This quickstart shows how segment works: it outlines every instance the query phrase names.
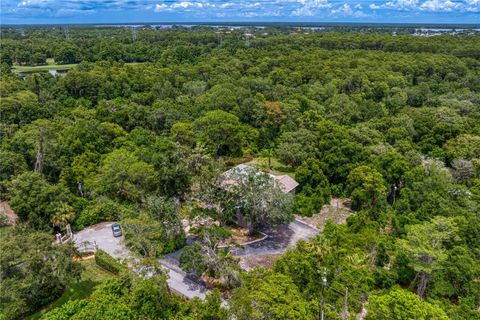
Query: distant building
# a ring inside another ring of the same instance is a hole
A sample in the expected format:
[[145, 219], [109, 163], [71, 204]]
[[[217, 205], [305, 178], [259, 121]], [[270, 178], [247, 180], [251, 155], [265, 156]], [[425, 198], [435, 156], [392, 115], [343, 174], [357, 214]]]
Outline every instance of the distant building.
[[[244, 164], [240, 164], [232, 168], [224, 173], [224, 177], [226, 178], [223, 182], [224, 185], [237, 184], [238, 180], [242, 175], [246, 176], [247, 174], [252, 172], [256, 172], [260, 173], [261, 171], [258, 169]], [[285, 193], [295, 193], [295, 188], [299, 185], [297, 181], [287, 175], [275, 175], [268, 173], [268, 174], [273, 180], [278, 187]]]

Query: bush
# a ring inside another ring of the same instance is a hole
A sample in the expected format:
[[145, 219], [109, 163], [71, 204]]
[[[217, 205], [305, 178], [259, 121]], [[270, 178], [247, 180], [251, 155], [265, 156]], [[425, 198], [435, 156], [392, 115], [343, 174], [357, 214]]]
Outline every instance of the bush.
[[99, 249], [96, 253], [95, 256], [95, 261], [98, 266], [102, 268], [115, 274], [117, 274], [122, 270], [126, 268], [114, 258], [104, 251]]
[[81, 212], [79, 216], [75, 221], [74, 228], [77, 230], [79, 230], [94, 224], [106, 221], [116, 221], [124, 216], [128, 216], [132, 210], [127, 206], [118, 203], [110, 199], [103, 197], [101, 197], [93, 203], [89, 205]]

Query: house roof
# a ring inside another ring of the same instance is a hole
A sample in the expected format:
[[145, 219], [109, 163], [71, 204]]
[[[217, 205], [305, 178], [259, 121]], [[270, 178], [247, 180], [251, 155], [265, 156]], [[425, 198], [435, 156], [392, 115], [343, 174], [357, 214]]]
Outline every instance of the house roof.
[[274, 179], [282, 190], [282, 191], [286, 193], [290, 192], [296, 188], [299, 184], [298, 182], [289, 176], [287, 175], [282, 175], [278, 176], [273, 176]]
[[[230, 169], [224, 173], [224, 177], [228, 178], [223, 181], [224, 185], [228, 185], [236, 183], [235, 179], [238, 179], [238, 175], [245, 175], [252, 171], [260, 172], [258, 169], [244, 164], [240, 164]], [[268, 173], [268, 174], [275, 182], [284, 193], [288, 193], [295, 189], [299, 184], [294, 179], [287, 175], [275, 175]]]

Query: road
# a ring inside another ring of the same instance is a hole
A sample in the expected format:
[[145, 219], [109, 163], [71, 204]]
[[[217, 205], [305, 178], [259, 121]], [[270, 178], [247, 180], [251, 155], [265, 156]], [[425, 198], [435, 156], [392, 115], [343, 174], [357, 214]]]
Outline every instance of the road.
[[[74, 240], [78, 248], [81, 248], [86, 241], [96, 245], [103, 250], [112, 256], [119, 259], [132, 258], [131, 254], [126, 248], [123, 242], [123, 236], [117, 238], [113, 237], [111, 226], [113, 222], [105, 222], [87, 228], [79, 232], [74, 233]], [[188, 278], [187, 274], [179, 268], [172, 265], [167, 261], [161, 259], [160, 262], [168, 272], [168, 278], [167, 283], [172, 291], [189, 299], [197, 297], [203, 300], [208, 291], [209, 290], [202, 285]]]

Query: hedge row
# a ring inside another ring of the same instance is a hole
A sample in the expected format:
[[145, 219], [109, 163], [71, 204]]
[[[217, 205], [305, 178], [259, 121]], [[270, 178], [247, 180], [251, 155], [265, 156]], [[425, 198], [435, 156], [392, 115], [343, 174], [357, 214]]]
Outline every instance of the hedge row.
[[125, 268], [125, 267], [114, 258], [104, 251], [100, 249], [99, 248], [96, 252], [95, 257], [96, 264], [102, 268], [115, 274], [118, 274], [121, 270]]

